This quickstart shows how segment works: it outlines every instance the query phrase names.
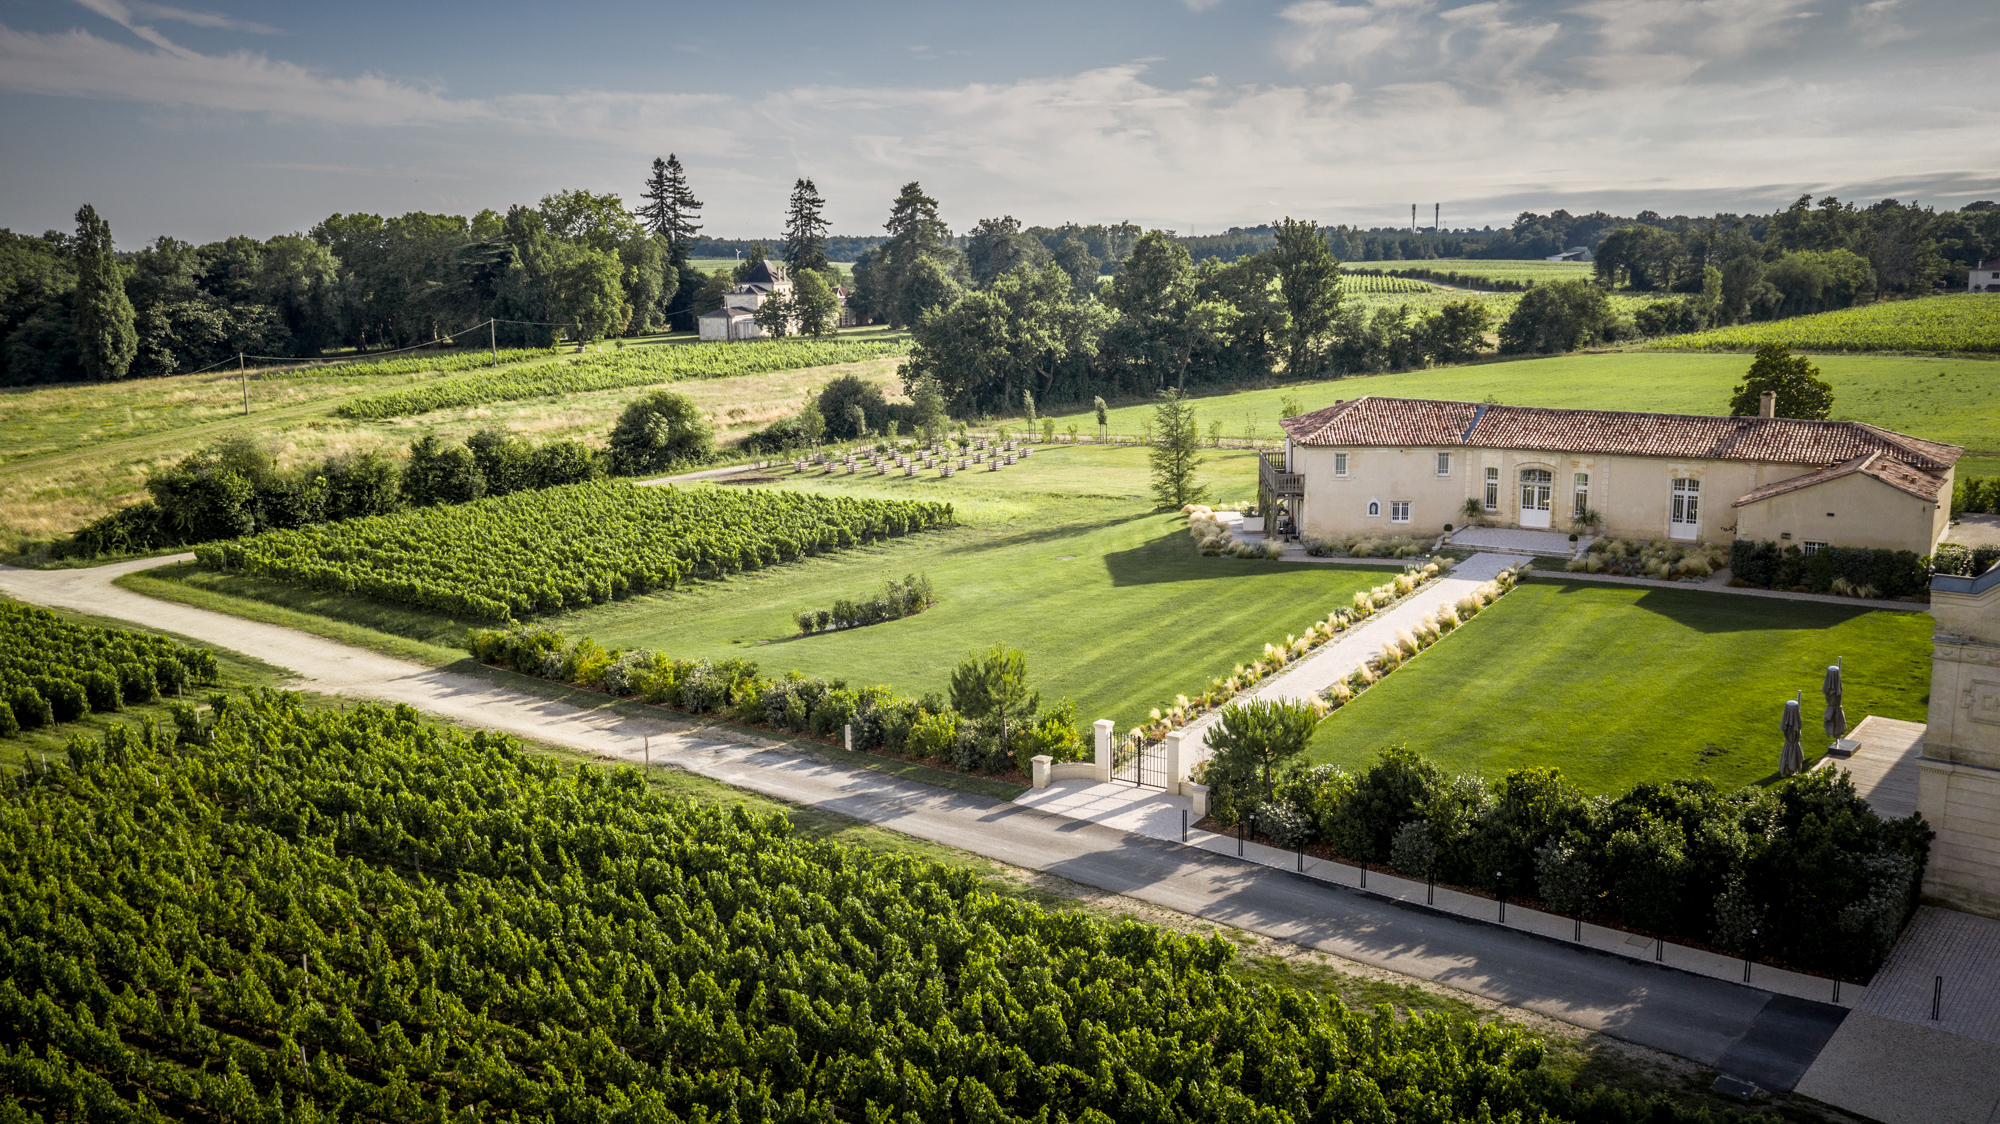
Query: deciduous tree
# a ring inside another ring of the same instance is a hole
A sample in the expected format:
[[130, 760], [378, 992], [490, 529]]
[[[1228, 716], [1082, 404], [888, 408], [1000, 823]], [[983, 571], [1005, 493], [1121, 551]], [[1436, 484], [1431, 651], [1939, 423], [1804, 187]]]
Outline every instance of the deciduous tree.
[[1742, 384], [1735, 387], [1730, 402], [1731, 416], [1754, 416], [1760, 411], [1762, 393], [1769, 391], [1776, 393], [1775, 413], [1779, 418], [1826, 419], [1834, 402], [1832, 386], [1818, 377], [1820, 372], [1807, 356], [1791, 354], [1788, 345], [1771, 341], [1760, 346]]
[[1289, 376], [1298, 377], [1317, 372], [1338, 321], [1341, 298], [1338, 264], [1317, 222], [1286, 218], [1275, 224], [1276, 241], [1270, 255], [1287, 315], [1282, 330]]
[[1617, 338], [1617, 319], [1603, 290], [1590, 281], [1571, 280], [1538, 285], [1525, 293], [1499, 331], [1502, 354], [1570, 352], [1587, 344]]
[[833, 334], [838, 327], [840, 316], [839, 300], [824, 272], [807, 269], [795, 269], [792, 277], [793, 289], [789, 302], [800, 333], [817, 338]]
[[623, 474], [636, 474], [665, 471], [700, 463], [713, 456], [713, 431], [711, 425], [689, 398], [664, 389], [629, 403], [608, 435], [613, 471]]

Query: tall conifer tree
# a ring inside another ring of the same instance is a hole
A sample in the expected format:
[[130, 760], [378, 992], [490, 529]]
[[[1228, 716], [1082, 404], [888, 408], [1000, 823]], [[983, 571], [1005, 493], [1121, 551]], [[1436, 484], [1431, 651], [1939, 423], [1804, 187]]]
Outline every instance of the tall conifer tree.
[[822, 217], [824, 201], [810, 178], [801, 178], [796, 181], [790, 200], [786, 228], [784, 255], [794, 277], [803, 270], [824, 271], [829, 265], [825, 247], [829, 224]]
[[885, 226], [889, 239], [881, 249], [881, 259], [883, 303], [893, 326], [904, 326], [907, 322], [901, 306], [906, 280], [917, 263], [926, 258], [940, 258], [950, 251], [951, 232], [939, 215], [937, 201], [923, 193], [920, 182], [912, 181], [904, 186], [893, 203], [891, 216]]
[[138, 351], [134, 309], [125, 292], [122, 271], [115, 257], [110, 226], [86, 203], [76, 214], [75, 256], [77, 273], [75, 321], [83, 368], [90, 378], [102, 381], [124, 379]]
[[677, 267], [686, 263], [691, 256], [691, 241], [702, 225], [697, 221], [703, 204], [692, 195], [682, 166], [674, 153], [664, 159], [655, 158], [642, 198], [646, 201], [636, 212], [651, 232], [668, 241], [671, 263]]

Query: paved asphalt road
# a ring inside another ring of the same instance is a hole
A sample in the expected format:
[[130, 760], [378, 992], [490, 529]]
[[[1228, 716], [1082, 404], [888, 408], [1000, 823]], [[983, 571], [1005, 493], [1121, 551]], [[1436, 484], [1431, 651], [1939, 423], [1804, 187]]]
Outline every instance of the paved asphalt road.
[[832, 811], [994, 859], [1404, 974], [1431, 980], [1687, 1058], [1774, 1090], [1791, 1090], [1838, 1027], [1847, 1011], [1602, 953], [1188, 848], [987, 798], [960, 794], [828, 761], [661, 714], [637, 717], [580, 708], [500, 687], [483, 678], [435, 670], [298, 632], [150, 598], [111, 585], [114, 577], [177, 559], [153, 559], [86, 570], [32, 571], [0, 566], [0, 591], [24, 601], [91, 612], [213, 643], [296, 672], [307, 689], [410, 704], [463, 725], [496, 729], [599, 754], [638, 760], [649, 737], [652, 758], [788, 801]]

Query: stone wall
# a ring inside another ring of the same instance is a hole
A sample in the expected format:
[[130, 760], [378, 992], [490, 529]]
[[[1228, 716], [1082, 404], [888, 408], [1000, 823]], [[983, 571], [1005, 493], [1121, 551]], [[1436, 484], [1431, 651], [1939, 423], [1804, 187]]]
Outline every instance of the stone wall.
[[1927, 728], [1919, 768], [1919, 810], [1936, 832], [1923, 888], [1929, 900], [1970, 912], [2000, 918], [2000, 567], [1977, 579], [1934, 577], [1931, 592], [1935, 628], [1933, 666]]

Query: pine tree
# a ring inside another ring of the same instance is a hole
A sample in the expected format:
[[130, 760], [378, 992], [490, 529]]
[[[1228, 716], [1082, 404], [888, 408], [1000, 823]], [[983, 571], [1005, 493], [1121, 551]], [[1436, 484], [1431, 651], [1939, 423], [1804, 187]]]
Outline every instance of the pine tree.
[[74, 320], [85, 373], [94, 380], [107, 381], [124, 379], [136, 355], [137, 341], [134, 310], [124, 290], [123, 274], [114, 254], [110, 227], [87, 203], [76, 214], [77, 231], [74, 251], [77, 271]]
[[686, 263], [691, 256], [691, 241], [702, 225], [697, 222], [703, 204], [692, 195], [682, 166], [674, 153], [663, 160], [655, 158], [642, 197], [645, 201], [637, 212], [649, 231], [667, 241], [670, 251], [670, 261], [677, 267]]
[[882, 248], [881, 303], [889, 314], [892, 326], [903, 326], [912, 321], [903, 299], [904, 285], [918, 262], [926, 258], [941, 258], [950, 252], [950, 231], [940, 217], [936, 200], [923, 194], [920, 183], [913, 181], [903, 186], [892, 206], [892, 213], [885, 227], [890, 237]]
[[785, 259], [795, 278], [802, 270], [825, 271], [829, 264], [825, 249], [826, 235], [829, 225], [822, 217], [824, 201], [810, 178], [799, 178], [790, 197], [784, 252]]
[[1163, 509], [1178, 508], [1191, 503], [1200, 503], [1206, 498], [1207, 489], [1196, 482], [1196, 474], [1204, 459], [1200, 453], [1200, 441], [1194, 409], [1178, 388], [1167, 390], [1155, 412], [1154, 422], [1157, 431], [1148, 442], [1155, 497]]

